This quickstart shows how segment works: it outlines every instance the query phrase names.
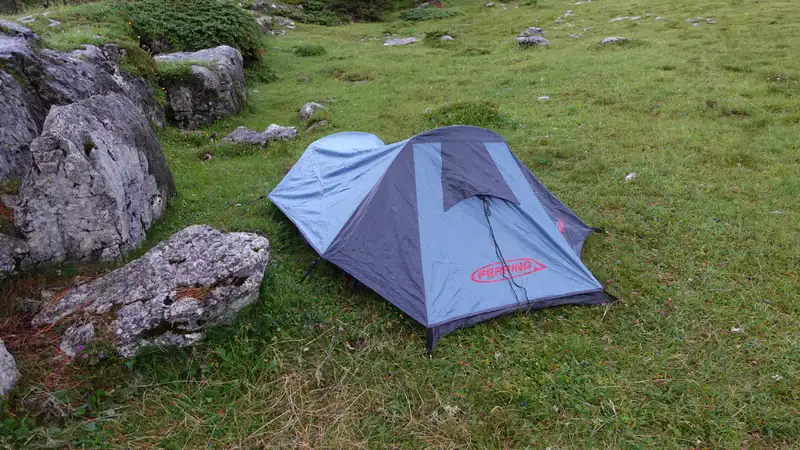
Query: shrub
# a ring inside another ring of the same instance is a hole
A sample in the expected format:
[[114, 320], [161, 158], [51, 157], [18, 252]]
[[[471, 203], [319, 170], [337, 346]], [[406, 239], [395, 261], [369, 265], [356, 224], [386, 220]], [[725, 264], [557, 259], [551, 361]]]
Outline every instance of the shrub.
[[402, 12], [399, 17], [401, 20], [412, 21], [423, 21], [428, 20], [441, 19], [455, 16], [460, 14], [458, 12], [445, 10], [438, 8], [411, 8]]
[[331, 9], [346, 15], [358, 21], [380, 21], [384, 13], [390, 11], [393, 7], [393, 0], [333, 0], [330, 5]]
[[467, 101], [442, 106], [434, 110], [426, 111], [424, 116], [424, 120], [426, 127], [434, 127], [456, 125], [470, 125], [489, 128], [494, 127], [504, 127], [517, 128], [519, 124], [516, 120], [502, 113], [498, 104], [490, 101]]
[[303, 44], [294, 48], [295, 55], [303, 57], [316, 56], [322, 55], [326, 53], [325, 47], [317, 44]]
[[133, 33], [140, 37], [140, 44], [156, 52], [173, 51], [193, 51], [221, 45], [228, 45], [238, 49], [242, 54], [247, 65], [257, 62], [261, 59], [260, 33], [252, 15], [229, 0], [133, 0], [129, 1], [119, 1], [116, 5], [128, 18]]

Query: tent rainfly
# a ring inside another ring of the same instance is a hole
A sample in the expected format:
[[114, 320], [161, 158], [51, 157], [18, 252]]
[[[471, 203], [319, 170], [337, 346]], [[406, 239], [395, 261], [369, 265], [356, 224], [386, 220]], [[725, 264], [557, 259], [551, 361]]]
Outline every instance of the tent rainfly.
[[548, 191], [513, 153], [501, 136], [484, 128], [453, 126], [430, 130], [402, 142], [386, 145], [373, 134], [352, 132], [336, 133], [312, 143], [269, 197], [295, 225], [321, 258], [333, 263], [427, 328], [427, 347], [430, 352], [442, 335], [513, 311], [571, 304], [596, 305], [612, 299], [580, 259], [581, 249], [592, 229]]

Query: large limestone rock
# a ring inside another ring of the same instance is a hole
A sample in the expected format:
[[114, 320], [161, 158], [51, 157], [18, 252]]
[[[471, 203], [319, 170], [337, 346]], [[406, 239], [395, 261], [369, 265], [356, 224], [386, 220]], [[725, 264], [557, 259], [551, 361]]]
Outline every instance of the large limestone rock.
[[31, 142], [39, 133], [40, 122], [36, 121], [36, 111], [32, 109], [32, 96], [25, 91], [12, 76], [0, 70], [0, 123], [3, 123], [0, 127], [0, 180], [7, 179], [12, 177], [21, 178], [26, 172], [31, 160], [29, 147]]
[[0, 234], [0, 281], [4, 278], [20, 265], [28, 253], [28, 245], [23, 241], [4, 234]]
[[8, 352], [2, 340], [0, 338], [0, 396], [7, 396], [15, 387], [20, 377], [14, 357]]
[[175, 186], [162, 149], [147, 119], [128, 98], [117, 94], [95, 96], [67, 106], [53, 107], [44, 124], [42, 135], [31, 143], [32, 168], [22, 183], [14, 207], [15, 224], [25, 238], [30, 248], [29, 259], [34, 264], [47, 262], [111, 260], [138, 246], [152, 222], [164, 212], [168, 198], [175, 194]]
[[255, 131], [243, 126], [239, 127], [226, 137], [222, 139], [222, 142], [237, 143], [241, 143], [260, 146], [267, 146], [270, 141], [281, 140], [294, 140], [297, 136], [297, 131], [295, 127], [284, 126], [280, 126], [276, 124], [271, 124], [262, 132]]
[[[129, 358], [139, 347], [151, 345], [189, 345], [202, 338], [204, 330], [217, 325], [231, 323], [240, 310], [256, 300], [269, 257], [269, 244], [266, 238], [250, 233], [223, 233], [203, 224], [186, 228], [155, 247], [141, 258], [101, 278], [74, 288], [66, 293], [57, 303], [46, 305], [33, 320], [33, 326], [43, 326], [61, 320], [78, 319], [82, 325], [70, 328], [64, 342], [74, 342], [77, 335], [81, 336], [81, 345], [85, 345], [84, 337], [92, 334], [103, 337], [99, 330], [108, 329], [108, 337], [115, 343], [121, 355]], [[92, 333], [87, 330], [92, 323]]]
[[173, 121], [182, 128], [193, 128], [211, 123], [219, 119], [236, 114], [242, 110], [246, 96], [242, 57], [239, 51], [231, 47], [223, 45], [219, 47], [192, 52], [183, 52], [160, 55], [155, 57], [158, 64], [169, 63], [189, 65], [190, 76], [173, 78], [165, 82], [165, 86], [169, 101], [168, 113]]
[[119, 64], [125, 51], [110, 43], [101, 48], [89, 45], [80, 50], [67, 53], [61, 53], [45, 49], [36, 51], [38, 37], [29, 29], [14, 22], [0, 21], [0, 121], [3, 125], [0, 129], [0, 180], [12, 177], [21, 177], [27, 172], [30, 162], [29, 144], [39, 133], [50, 106], [68, 104], [88, 98], [93, 95], [115, 93], [127, 96], [149, 120], [159, 126], [164, 126], [164, 111], [155, 101], [145, 81], [120, 70]]

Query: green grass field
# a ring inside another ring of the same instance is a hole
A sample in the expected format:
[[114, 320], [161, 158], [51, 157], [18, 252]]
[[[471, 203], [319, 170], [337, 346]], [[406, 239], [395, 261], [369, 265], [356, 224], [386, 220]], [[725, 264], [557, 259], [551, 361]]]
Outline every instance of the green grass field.
[[[146, 249], [189, 224], [206, 223], [222, 229], [263, 232], [270, 238], [272, 255], [258, 303], [234, 327], [214, 330], [205, 342], [190, 350], [150, 351], [127, 363], [110, 357], [76, 362], [63, 382], [48, 383], [46, 364], [19, 357], [26, 380], [16, 395], [21, 398], [49, 390], [71, 408], [67, 420], [47, 423], [25, 408], [15, 408], [3, 423], [3, 439], [11, 447], [57, 444], [72, 447], [199, 449], [204, 448], [682, 448], [767, 449], [800, 447], [800, 198], [800, 4], [794, 1], [712, 0], [685, 2], [598, 0], [585, 4], [544, 0], [533, 6], [483, 8], [484, 1], [451, 1], [459, 15], [436, 21], [356, 24], [330, 28], [300, 24], [286, 36], [265, 39], [266, 56], [279, 79], [270, 84], [249, 84], [247, 111], [192, 136], [168, 129], [160, 136], [180, 192], [163, 219], [151, 231]], [[424, 329], [374, 293], [345, 291], [343, 272], [324, 262], [304, 284], [299, 280], [316, 255], [303, 245], [295, 228], [265, 198], [311, 141], [336, 131], [368, 131], [391, 143], [440, 124], [439, 109], [458, 102], [496, 102], [502, 115], [455, 117], [461, 121], [478, 120], [506, 137], [512, 149], [550, 190], [589, 224], [607, 231], [589, 238], [582, 260], [620, 301], [604, 307], [570, 307], [509, 316], [445, 336], [430, 358], [424, 352]], [[262, 151], [208, 146], [213, 131], [223, 136], [241, 124], [260, 130], [271, 124], [307, 126], [298, 122], [297, 111], [307, 101], [329, 100], [326, 128]], [[420, 42], [408, 47], [383, 47], [384, 33], [405, 35], [452, 32], [455, 42]], [[551, 48], [521, 50], [511, 39], [527, 26], [543, 27]], [[295, 46], [320, 43], [327, 52], [320, 56], [297, 57]], [[594, 47], [606, 36], [627, 36], [633, 43], [615, 48]], [[689, 17], [711, 17], [715, 22], [692, 26]], [[639, 21], [608, 22], [618, 16], [642, 16]], [[628, 172], [638, 172], [634, 182], [623, 181]], [[575, 14], [555, 23], [569, 9]]]

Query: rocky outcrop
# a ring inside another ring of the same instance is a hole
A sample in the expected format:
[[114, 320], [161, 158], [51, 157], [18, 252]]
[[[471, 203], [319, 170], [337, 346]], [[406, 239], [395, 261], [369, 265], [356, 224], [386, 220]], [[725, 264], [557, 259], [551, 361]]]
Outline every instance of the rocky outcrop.
[[24, 241], [13, 237], [2, 234], [0, 234], [0, 280], [1, 280], [14, 271], [21, 263], [27, 255], [29, 251], [28, 246]]
[[282, 36], [286, 34], [286, 30], [292, 30], [296, 28], [296, 24], [290, 19], [279, 16], [262, 16], [255, 19], [262, 33], [268, 35]]
[[120, 70], [119, 64], [125, 52], [116, 45], [106, 45], [101, 48], [87, 45], [83, 49], [67, 53], [36, 49], [38, 37], [29, 29], [14, 22], [0, 21], [0, 123], [4, 124], [0, 132], [0, 180], [12, 177], [21, 177], [27, 172], [30, 162], [29, 144], [39, 132], [51, 106], [68, 104], [88, 98], [93, 95], [115, 93], [128, 97], [149, 120], [159, 126], [164, 126], [164, 110], [156, 103], [145, 81]]
[[387, 38], [384, 42], [384, 46], [396, 46], [409, 45], [418, 42], [418, 39], [415, 37], [409, 37], [407, 38]]
[[0, 396], [5, 397], [13, 390], [20, 378], [20, 374], [13, 356], [8, 351], [5, 346], [4, 342], [0, 339]]
[[276, 12], [301, 11], [304, 9], [302, 5], [292, 5], [284, 3], [279, 2], [275, 2], [264, 0], [256, 0], [251, 6], [252, 11], [265, 12], [269, 12], [274, 13]]
[[271, 124], [264, 131], [260, 133], [243, 126], [239, 127], [223, 139], [222, 142], [250, 144], [251, 145], [266, 146], [270, 141], [279, 140], [292, 140], [296, 138], [297, 134], [295, 127], [287, 127]]
[[40, 125], [36, 119], [36, 111], [31, 109], [32, 101], [32, 96], [25, 91], [12, 76], [0, 70], [0, 122], [3, 126], [0, 126], [0, 180], [13, 177], [22, 178], [30, 164], [30, 143], [39, 133]]
[[83, 348], [93, 341], [95, 337], [95, 331], [94, 326], [91, 322], [87, 324], [77, 324], [70, 327], [63, 333], [60, 345], [59, 346], [59, 350], [70, 358], [74, 358], [85, 349]]
[[244, 104], [246, 96], [242, 56], [238, 50], [227, 45], [195, 52], [183, 52], [160, 55], [155, 57], [157, 64], [168, 64], [187, 65], [187, 76], [170, 77], [163, 82], [168, 96], [168, 114], [174, 123], [183, 128], [194, 128], [240, 112]]
[[15, 224], [25, 238], [30, 248], [29, 259], [34, 264], [47, 262], [111, 260], [138, 246], [152, 222], [163, 213], [167, 201], [175, 192], [174, 182], [162, 149], [147, 119], [129, 98], [116, 94], [95, 96], [67, 106], [53, 107], [45, 122], [42, 135], [31, 143], [32, 167], [21, 186], [14, 207]]
[[43, 326], [70, 317], [78, 319], [85, 325], [92, 324], [96, 336], [98, 329], [109, 329], [108, 337], [115, 343], [120, 354], [126, 357], [132, 356], [139, 347], [153, 345], [189, 345], [202, 338], [204, 329], [221, 324], [230, 324], [242, 309], [257, 299], [260, 286], [269, 257], [269, 244], [266, 238], [250, 233], [223, 233], [203, 224], [186, 228], [159, 244], [139, 259], [103, 277], [71, 289], [56, 303], [45, 306], [33, 320], [33, 326]]

